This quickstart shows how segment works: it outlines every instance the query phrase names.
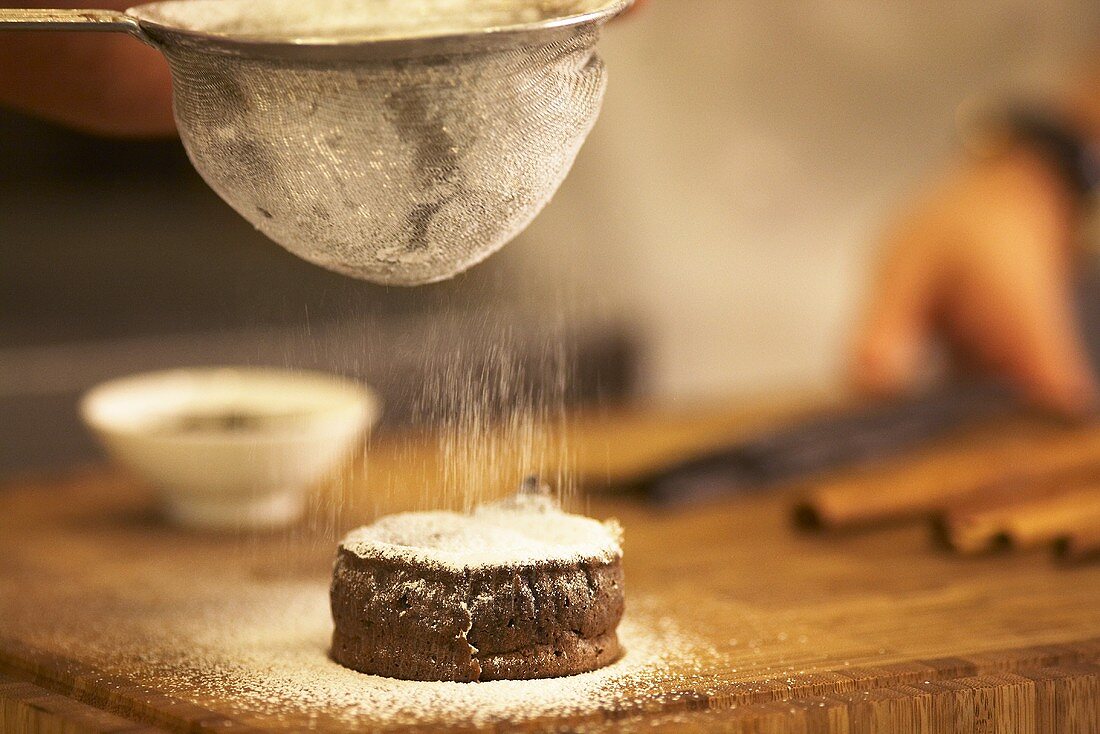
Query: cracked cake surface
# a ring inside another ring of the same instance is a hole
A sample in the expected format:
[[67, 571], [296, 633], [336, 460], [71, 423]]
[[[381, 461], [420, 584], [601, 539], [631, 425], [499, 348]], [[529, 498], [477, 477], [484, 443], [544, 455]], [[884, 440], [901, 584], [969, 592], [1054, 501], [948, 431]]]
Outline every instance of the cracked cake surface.
[[621, 654], [616, 629], [624, 608], [619, 525], [562, 512], [548, 496], [519, 494], [516, 498], [479, 507], [472, 513], [431, 512], [394, 514], [350, 533], [340, 545], [333, 573], [331, 601], [335, 626], [331, 654], [338, 663], [363, 672], [408, 679], [466, 681], [552, 677], [593, 670], [613, 662]]

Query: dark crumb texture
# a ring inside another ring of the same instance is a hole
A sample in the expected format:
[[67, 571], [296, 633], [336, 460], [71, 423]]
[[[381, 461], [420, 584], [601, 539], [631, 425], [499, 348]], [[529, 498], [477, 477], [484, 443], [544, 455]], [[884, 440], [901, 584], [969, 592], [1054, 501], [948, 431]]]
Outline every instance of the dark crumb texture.
[[595, 670], [617, 660], [621, 652], [616, 632], [624, 607], [622, 567], [619, 558], [454, 569], [407, 559], [364, 557], [341, 547], [334, 570], [330, 601], [335, 624], [331, 655], [336, 662], [358, 671], [402, 679], [469, 682], [483, 680], [548, 678]]

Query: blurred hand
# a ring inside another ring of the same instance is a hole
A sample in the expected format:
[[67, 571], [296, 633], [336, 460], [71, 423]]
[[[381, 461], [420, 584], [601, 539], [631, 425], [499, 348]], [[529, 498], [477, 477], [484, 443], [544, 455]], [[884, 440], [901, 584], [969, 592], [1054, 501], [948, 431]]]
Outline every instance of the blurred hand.
[[[0, 47], [0, 103], [84, 131], [104, 135], [149, 137], [172, 135], [176, 132], [171, 109], [171, 84], [167, 63], [158, 52], [133, 38], [121, 34], [41, 31], [5, 32]], [[46, 0], [27, 0], [9, 4], [20, 7], [97, 7], [122, 10], [134, 4], [125, 0], [108, 0], [98, 3]]]
[[885, 239], [885, 258], [876, 276], [864, 324], [857, 341], [853, 369], [856, 385], [876, 394], [895, 394], [913, 387], [931, 342], [937, 337], [946, 341], [963, 365], [1001, 377], [1035, 405], [1075, 416], [1091, 409], [1098, 394], [1075, 325], [1071, 298], [1072, 244], [1080, 215], [1077, 204], [1047, 163], [1025, 148], [1016, 148], [995, 159], [964, 164], [931, 187], [892, 227]]

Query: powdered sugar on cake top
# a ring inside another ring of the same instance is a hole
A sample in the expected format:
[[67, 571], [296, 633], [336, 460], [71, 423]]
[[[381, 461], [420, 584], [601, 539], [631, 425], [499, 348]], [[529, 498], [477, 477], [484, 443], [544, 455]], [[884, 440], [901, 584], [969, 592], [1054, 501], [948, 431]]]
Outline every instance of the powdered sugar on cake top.
[[528, 565], [548, 562], [567, 563], [588, 560], [608, 562], [621, 557], [621, 529], [615, 520], [602, 522], [589, 518], [562, 512], [549, 497], [521, 495], [505, 501], [481, 506], [469, 514], [442, 511], [401, 513], [384, 517], [374, 523], [351, 532], [340, 544], [343, 548], [364, 558], [386, 557], [446, 566], [457, 570], [486, 565]]

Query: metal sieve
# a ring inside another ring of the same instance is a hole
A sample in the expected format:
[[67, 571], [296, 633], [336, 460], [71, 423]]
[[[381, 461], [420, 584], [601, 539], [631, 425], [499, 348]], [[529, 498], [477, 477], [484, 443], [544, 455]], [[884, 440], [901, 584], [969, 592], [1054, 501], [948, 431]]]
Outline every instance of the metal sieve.
[[184, 147], [199, 174], [231, 206], [267, 236], [307, 260], [336, 271], [382, 284], [413, 285], [447, 279], [484, 259], [522, 231], [559, 187], [599, 112], [605, 85], [604, 67], [594, 47], [604, 23], [631, 5], [630, 0], [168, 0], [138, 6], [126, 11], [0, 9], [0, 29], [125, 31], [164, 53], [171, 67], [175, 118]]

